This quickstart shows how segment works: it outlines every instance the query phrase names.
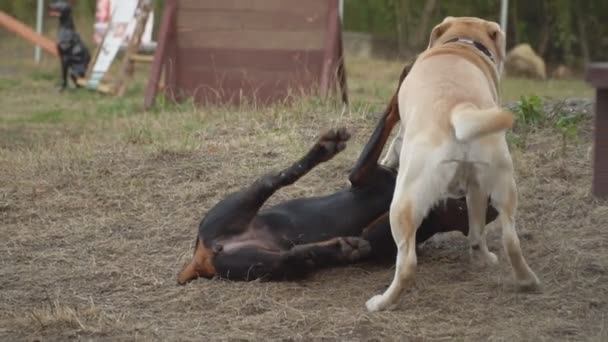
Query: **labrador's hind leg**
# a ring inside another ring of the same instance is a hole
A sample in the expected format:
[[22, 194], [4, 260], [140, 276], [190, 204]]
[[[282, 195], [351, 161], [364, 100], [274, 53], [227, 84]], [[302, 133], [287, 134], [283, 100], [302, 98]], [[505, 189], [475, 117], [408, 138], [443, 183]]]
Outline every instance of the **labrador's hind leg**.
[[393, 280], [390, 286], [383, 294], [372, 297], [366, 304], [369, 311], [377, 311], [391, 308], [397, 304], [402, 292], [414, 284], [417, 264], [416, 245], [416, 232], [428, 211], [439, 198], [439, 190], [443, 184], [430, 184], [430, 178], [423, 176], [408, 185], [405, 180], [410, 175], [399, 175], [395, 193], [390, 210], [390, 220], [391, 230], [397, 249], [395, 272]]
[[523, 255], [520, 245], [520, 241], [517, 234], [515, 224], [515, 215], [517, 204], [517, 191], [515, 182], [511, 176], [504, 176], [498, 182], [497, 186], [491, 195], [492, 201], [499, 213], [499, 217], [502, 227], [502, 238], [505, 251], [513, 268], [513, 272], [518, 285], [522, 288], [527, 289], [532, 289], [540, 286], [540, 281], [528, 265]]
[[496, 265], [498, 262], [497, 256], [488, 250], [486, 235], [486, 215], [488, 203], [487, 195], [476, 185], [474, 185], [469, 187], [466, 199], [469, 222], [469, 229], [468, 236], [470, 247], [470, 252], [473, 262], [478, 262], [484, 265]]

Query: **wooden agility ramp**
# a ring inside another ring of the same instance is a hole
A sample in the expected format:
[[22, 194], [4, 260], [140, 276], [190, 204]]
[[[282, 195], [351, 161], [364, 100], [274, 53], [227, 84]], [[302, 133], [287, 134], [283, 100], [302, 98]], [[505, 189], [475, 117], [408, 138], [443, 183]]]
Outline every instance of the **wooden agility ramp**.
[[[117, 10], [113, 15], [108, 28], [94, 54], [86, 74], [85, 78], [78, 80], [79, 85], [95, 91], [123, 96], [133, 76], [135, 63], [148, 63], [152, 62], [152, 56], [138, 55], [146, 25], [153, 9], [151, 0], [132, 0], [128, 2], [119, 3]], [[128, 44], [124, 55], [120, 63], [120, 69], [117, 76], [111, 81], [107, 81], [109, 69], [122, 44], [128, 35]], [[132, 32], [128, 29], [132, 26]]]
[[342, 101], [347, 103], [346, 78], [343, 61], [341, 27], [337, 0], [166, 0], [152, 71], [145, 96], [145, 108], [152, 106], [163, 71], [165, 76], [165, 92], [169, 98], [177, 101], [192, 97], [197, 103], [240, 103], [247, 101], [264, 104], [284, 100], [291, 95], [318, 93], [326, 95], [340, 87]]

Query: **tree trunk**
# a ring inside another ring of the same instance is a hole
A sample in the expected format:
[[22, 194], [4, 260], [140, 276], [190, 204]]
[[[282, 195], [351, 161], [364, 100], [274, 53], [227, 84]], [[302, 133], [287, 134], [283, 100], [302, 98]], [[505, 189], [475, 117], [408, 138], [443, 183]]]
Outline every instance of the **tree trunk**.
[[546, 53], [551, 35], [551, 21], [549, 15], [545, 15], [542, 22], [539, 37], [539, 41], [538, 45], [537, 50], [538, 55], [542, 56]]
[[408, 33], [407, 26], [409, 23], [409, 9], [410, 9], [408, 0], [396, 0], [395, 3], [396, 32], [398, 52], [400, 56], [405, 56], [409, 53], [408, 37]]
[[511, 0], [510, 3], [509, 20], [508, 31], [507, 36], [511, 38], [506, 40], [512, 44], [507, 45], [507, 52], [512, 47], [519, 43], [519, 36], [518, 32], [519, 28], [518, 15], [517, 13], [518, 9], [518, 0]]
[[437, 4], [437, 0], [426, 0], [425, 4], [417, 30], [414, 36], [414, 47], [418, 49], [423, 48], [428, 37], [429, 32], [429, 23], [432, 16], [435, 10]]
[[581, 3], [577, 1], [574, 5], [575, 9], [575, 14], [579, 36], [579, 41], [581, 52], [581, 54], [584, 64], [588, 63], [590, 59], [590, 55], [589, 48], [585, 26], [585, 22], [583, 16], [582, 17]]

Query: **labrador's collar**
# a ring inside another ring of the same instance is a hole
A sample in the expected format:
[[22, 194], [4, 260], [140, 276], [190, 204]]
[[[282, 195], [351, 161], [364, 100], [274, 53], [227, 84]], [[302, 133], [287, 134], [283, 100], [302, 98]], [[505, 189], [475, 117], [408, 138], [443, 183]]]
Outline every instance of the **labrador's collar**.
[[485, 55], [494, 63], [496, 63], [496, 62], [492, 53], [486, 46], [481, 43], [477, 41], [465, 38], [457, 37], [445, 41], [444, 44], [453, 43], [462, 43], [467, 44], [473, 46]]

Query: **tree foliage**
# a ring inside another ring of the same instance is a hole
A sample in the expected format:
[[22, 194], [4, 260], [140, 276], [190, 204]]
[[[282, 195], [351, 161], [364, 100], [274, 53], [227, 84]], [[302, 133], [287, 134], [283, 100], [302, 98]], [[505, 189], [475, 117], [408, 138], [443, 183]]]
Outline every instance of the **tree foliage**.
[[[529, 43], [540, 53], [549, 64], [565, 63], [569, 65], [578, 66], [589, 60], [608, 61], [608, 26], [606, 22], [608, 15], [608, 0], [509, 0], [508, 47], [524, 42]], [[425, 47], [428, 34], [433, 26], [447, 16], [475, 16], [498, 21], [501, 0], [460, 0], [456, 1], [440, 0], [345, 0], [345, 15], [344, 26], [346, 30], [366, 32], [395, 39], [399, 51], [404, 54], [417, 53]], [[34, 24], [37, 0], [0, 0], [0, 9], [28, 23]], [[96, 0], [71, 0], [78, 21], [93, 21]], [[163, 0], [155, 0], [156, 8], [162, 8]], [[158, 20], [160, 11], [155, 12]]]
[[[608, 26], [605, 21], [608, 16], [608, 0], [587, 0], [583, 1], [569, 0], [509, 0], [508, 32], [508, 47], [527, 42], [542, 55], [549, 64], [557, 64], [562, 63], [578, 67], [588, 60], [608, 60]], [[400, 51], [414, 53], [424, 49], [428, 35], [432, 27], [446, 16], [473, 16], [499, 21], [500, 0], [460, 0], [456, 1], [402, 0], [345, 0], [345, 16], [344, 25], [346, 30], [365, 32], [393, 38], [398, 42]]]

